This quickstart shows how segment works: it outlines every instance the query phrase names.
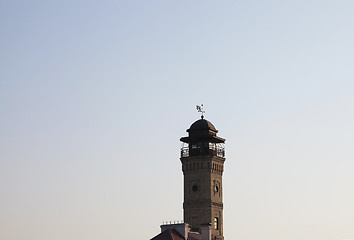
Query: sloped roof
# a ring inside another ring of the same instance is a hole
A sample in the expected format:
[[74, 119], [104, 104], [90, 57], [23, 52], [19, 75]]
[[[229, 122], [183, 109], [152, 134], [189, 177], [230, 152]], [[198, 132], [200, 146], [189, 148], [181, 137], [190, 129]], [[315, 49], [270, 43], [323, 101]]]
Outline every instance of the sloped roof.
[[150, 240], [185, 240], [176, 230], [172, 229], [167, 229], [159, 234]]
[[213, 124], [209, 121], [205, 119], [200, 119], [196, 121], [195, 121], [190, 127], [187, 131], [187, 132], [191, 131], [200, 130], [211, 130], [215, 132], [218, 132]]
[[189, 232], [188, 235], [188, 240], [201, 240], [201, 234], [197, 232]]
[[[159, 234], [150, 240], [185, 240], [185, 238], [175, 230], [173, 229], [167, 229]], [[188, 232], [188, 240], [201, 240], [201, 234], [197, 232]]]

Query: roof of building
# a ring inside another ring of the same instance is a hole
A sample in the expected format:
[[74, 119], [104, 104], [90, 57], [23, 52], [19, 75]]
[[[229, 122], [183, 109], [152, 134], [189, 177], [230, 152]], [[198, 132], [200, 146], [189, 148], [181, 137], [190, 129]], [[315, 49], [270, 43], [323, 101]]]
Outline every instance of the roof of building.
[[218, 132], [213, 124], [209, 121], [205, 119], [200, 119], [196, 121], [190, 126], [190, 127], [187, 131], [202, 130], [211, 130], [217, 132]]
[[202, 238], [201, 234], [198, 232], [189, 232], [188, 235], [188, 240], [201, 240]]
[[[167, 229], [159, 234], [150, 240], [185, 240], [185, 238], [175, 230], [173, 229]], [[198, 232], [188, 232], [188, 240], [201, 240], [202, 238], [201, 234]]]
[[167, 229], [159, 234], [150, 240], [185, 240], [185, 238], [180, 235], [176, 230], [172, 229]]

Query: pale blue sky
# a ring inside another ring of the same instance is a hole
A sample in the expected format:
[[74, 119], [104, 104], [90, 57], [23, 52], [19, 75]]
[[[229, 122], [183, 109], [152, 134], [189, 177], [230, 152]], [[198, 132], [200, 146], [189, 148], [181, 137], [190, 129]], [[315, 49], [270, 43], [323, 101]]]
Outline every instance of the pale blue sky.
[[220, 136], [226, 138], [226, 158], [224, 180], [224, 239], [259, 240], [343, 240], [354, 239], [354, 72], [354, 1], [348, 1], [134, 1], [0, 1], [0, 239], [12, 240], [149, 239], [159, 233], [162, 221], [182, 220], [183, 180], [179, 157], [180, 137], [186, 135], [185, 131], [199, 116], [195, 109], [196, 104], [205, 104], [206, 118], [216, 126]]

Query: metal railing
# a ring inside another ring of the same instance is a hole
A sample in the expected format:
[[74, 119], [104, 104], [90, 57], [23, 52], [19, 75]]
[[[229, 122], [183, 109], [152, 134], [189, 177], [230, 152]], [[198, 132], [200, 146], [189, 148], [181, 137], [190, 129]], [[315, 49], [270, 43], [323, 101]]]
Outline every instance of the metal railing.
[[181, 150], [181, 157], [185, 157], [203, 155], [212, 155], [220, 157], [225, 157], [225, 151], [224, 147], [220, 146], [216, 146], [218, 147], [203, 149], [204, 148], [189, 149], [189, 147], [182, 147]]
[[181, 150], [181, 157], [188, 157], [189, 155], [189, 147], [182, 147]]

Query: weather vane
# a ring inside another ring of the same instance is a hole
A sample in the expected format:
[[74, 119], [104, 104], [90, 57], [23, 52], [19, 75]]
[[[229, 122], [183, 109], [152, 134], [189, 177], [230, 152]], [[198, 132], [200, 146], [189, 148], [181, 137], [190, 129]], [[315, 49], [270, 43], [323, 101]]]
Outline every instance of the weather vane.
[[196, 106], [197, 111], [202, 113], [202, 114], [201, 118], [204, 119], [204, 115], [205, 111], [204, 112], [203, 104], [199, 105], [201, 106], [197, 105]]

